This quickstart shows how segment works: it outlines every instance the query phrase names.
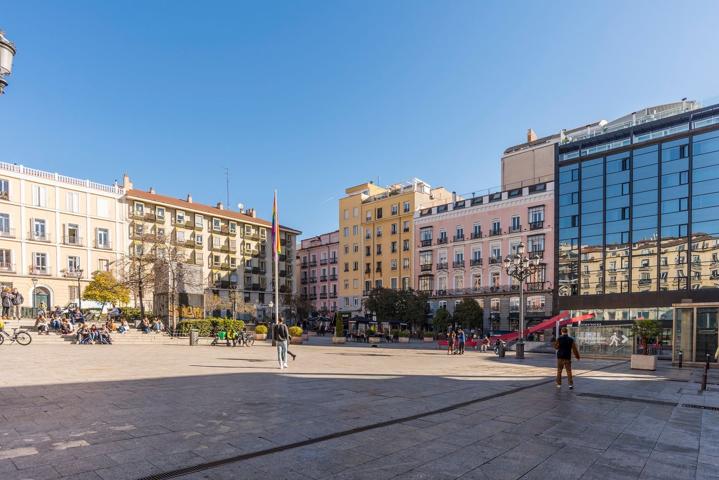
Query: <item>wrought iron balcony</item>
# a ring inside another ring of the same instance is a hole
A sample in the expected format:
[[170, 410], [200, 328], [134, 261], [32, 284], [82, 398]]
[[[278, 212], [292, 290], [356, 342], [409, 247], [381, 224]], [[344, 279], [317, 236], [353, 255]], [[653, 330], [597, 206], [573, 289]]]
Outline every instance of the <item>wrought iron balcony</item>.
[[454, 261], [453, 262], [453, 268], [464, 268], [465, 266], [465, 261], [463, 260], [460, 261], [456, 260]]
[[542, 220], [540, 221], [530, 222], [529, 227], [530, 225], [530, 230], [535, 230], [542, 229], [544, 226], [544, 221]]
[[436, 245], [447, 244], [448, 242], [448, 237], [439, 237], [436, 242], [438, 244]]
[[448, 268], [448, 262], [439, 262], [441, 263], [437, 263], [437, 270], [447, 270]]
[[502, 232], [501, 228], [499, 229], [493, 229], [489, 231], [489, 236], [498, 236], [502, 234]]
[[474, 258], [470, 260], [470, 265], [473, 266], [482, 266], [483, 264], [483, 259], [481, 258]]
[[421, 264], [420, 267], [420, 271], [431, 271], [432, 269], [432, 264], [430, 263], [428, 264]]
[[482, 232], [480, 231], [473, 231], [471, 234], [471, 239], [481, 239], [482, 237]]
[[425, 239], [420, 241], [420, 246], [423, 247], [427, 247], [431, 246], [432, 242], [432, 241], [431, 237], [430, 239]]
[[460, 234], [462, 235], [456, 235], [453, 237], [453, 241], [456, 242], [460, 242], [465, 240], [465, 238], [464, 234]]

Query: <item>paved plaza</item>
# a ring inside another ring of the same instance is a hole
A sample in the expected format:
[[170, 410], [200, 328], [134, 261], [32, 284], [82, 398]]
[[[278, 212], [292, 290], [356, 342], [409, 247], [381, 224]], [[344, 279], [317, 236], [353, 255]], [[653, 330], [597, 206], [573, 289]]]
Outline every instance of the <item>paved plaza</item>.
[[249, 348], [166, 345], [71, 346], [61, 345], [2, 346], [0, 352], [4, 369], [0, 392], [0, 478], [4, 480], [73, 478], [97, 480], [159, 478], [204, 479], [516, 479], [719, 479], [719, 392], [712, 375], [709, 393], [698, 395], [697, 371], [664, 367], [653, 373], [631, 371], [626, 362], [615, 360], [583, 360], [575, 364], [577, 390], [553, 387], [553, 357], [533, 354], [523, 361], [474, 352], [455, 357], [431, 348], [307, 345], [291, 347], [298, 357], [287, 370], [279, 371], [272, 347], [264, 344]]

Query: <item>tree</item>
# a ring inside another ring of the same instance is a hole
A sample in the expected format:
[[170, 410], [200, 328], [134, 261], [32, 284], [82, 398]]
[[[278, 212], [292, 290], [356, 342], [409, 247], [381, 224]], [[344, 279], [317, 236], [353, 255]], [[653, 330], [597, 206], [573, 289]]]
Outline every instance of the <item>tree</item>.
[[465, 299], [456, 305], [453, 317], [454, 321], [466, 328], [481, 328], [483, 325], [483, 308], [473, 299]]
[[435, 335], [446, 331], [450, 320], [451, 320], [451, 316], [446, 308], [439, 308], [435, 313], [432, 321], [434, 329]]
[[395, 318], [396, 314], [396, 306], [398, 299], [398, 292], [392, 289], [380, 288], [375, 288], [370, 293], [368, 297], [365, 301], [365, 309], [375, 314], [378, 322], [387, 322]]
[[632, 328], [634, 335], [639, 338], [641, 344], [645, 355], [649, 355], [648, 345], [650, 340], [659, 336], [662, 330], [660, 324], [655, 320], [646, 319], [648, 320], [636, 320]]
[[304, 298], [300, 295], [292, 295], [288, 293], [285, 296], [285, 305], [289, 305], [296, 314], [298, 320], [306, 320], [310, 315], [313, 311], [314, 307], [311, 301], [306, 298]]
[[395, 318], [410, 325], [413, 331], [420, 331], [425, 329], [426, 323], [427, 302], [428, 298], [426, 294], [422, 292], [417, 292], [411, 289], [396, 292], [395, 311]]
[[93, 274], [93, 278], [84, 290], [83, 299], [88, 300], [95, 301], [103, 305], [103, 309], [108, 303], [113, 305], [124, 304], [128, 303], [130, 294], [129, 290], [123, 283], [118, 281], [111, 272], [101, 271], [97, 271]]
[[344, 326], [342, 316], [338, 311], [335, 316], [335, 337], [340, 337], [344, 336]]

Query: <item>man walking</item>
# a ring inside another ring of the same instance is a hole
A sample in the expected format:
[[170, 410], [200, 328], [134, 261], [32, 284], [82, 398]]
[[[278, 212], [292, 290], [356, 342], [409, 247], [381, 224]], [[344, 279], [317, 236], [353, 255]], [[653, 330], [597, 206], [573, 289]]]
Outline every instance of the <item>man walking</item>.
[[273, 338], [276, 343], [279, 365], [280, 369], [287, 368], [287, 354], [288, 348], [289, 332], [287, 327], [281, 318], [273, 327]]
[[14, 297], [13, 300], [13, 307], [12, 305], [13, 313], [13, 318], [19, 320], [20, 320], [21, 316], [21, 307], [24, 302], [24, 298], [20, 292], [15, 287], [12, 292]]
[[464, 355], [465, 345], [465, 340], [466, 342], [465, 334], [464, 330], [460, 327], [460, 328], [457, 335], [458, 345], [458, 354], [462, 355], [463, 353]]
[[572, 373], [572, 355], [573, 353], [577, 360], [580, 360], [580, 356], [574, 339], [568, 335], [568, 330], [566, 326], [561, 329], [561, 336], [555, 341], [554, 346], [557, 351], [557, 362], [556, 385], [557, 388], [561, 388], [562, 380], [562, 370], [566, 369], [569, 387], [570, 390], [574, 388]]

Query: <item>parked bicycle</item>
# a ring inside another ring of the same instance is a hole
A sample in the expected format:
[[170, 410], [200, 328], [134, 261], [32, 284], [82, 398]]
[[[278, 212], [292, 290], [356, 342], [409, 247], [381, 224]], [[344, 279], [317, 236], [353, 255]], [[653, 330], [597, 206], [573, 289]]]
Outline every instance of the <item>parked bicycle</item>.
[[10, 334], [4, 330], [0, 330], [0, 346], [4, 343], [6, 337], [13, 343], [17, 342], [19, 344], [23, 346], [29, 345], [32, 340], [30, 333], [26, 330], [18, 328], [13, 328], [12, 334]]
[[247, 332], [240, 332], [237, 337], [236, 344], [237, 345], [249, 347], [254, 346], [255, 338], [254, 334]]

